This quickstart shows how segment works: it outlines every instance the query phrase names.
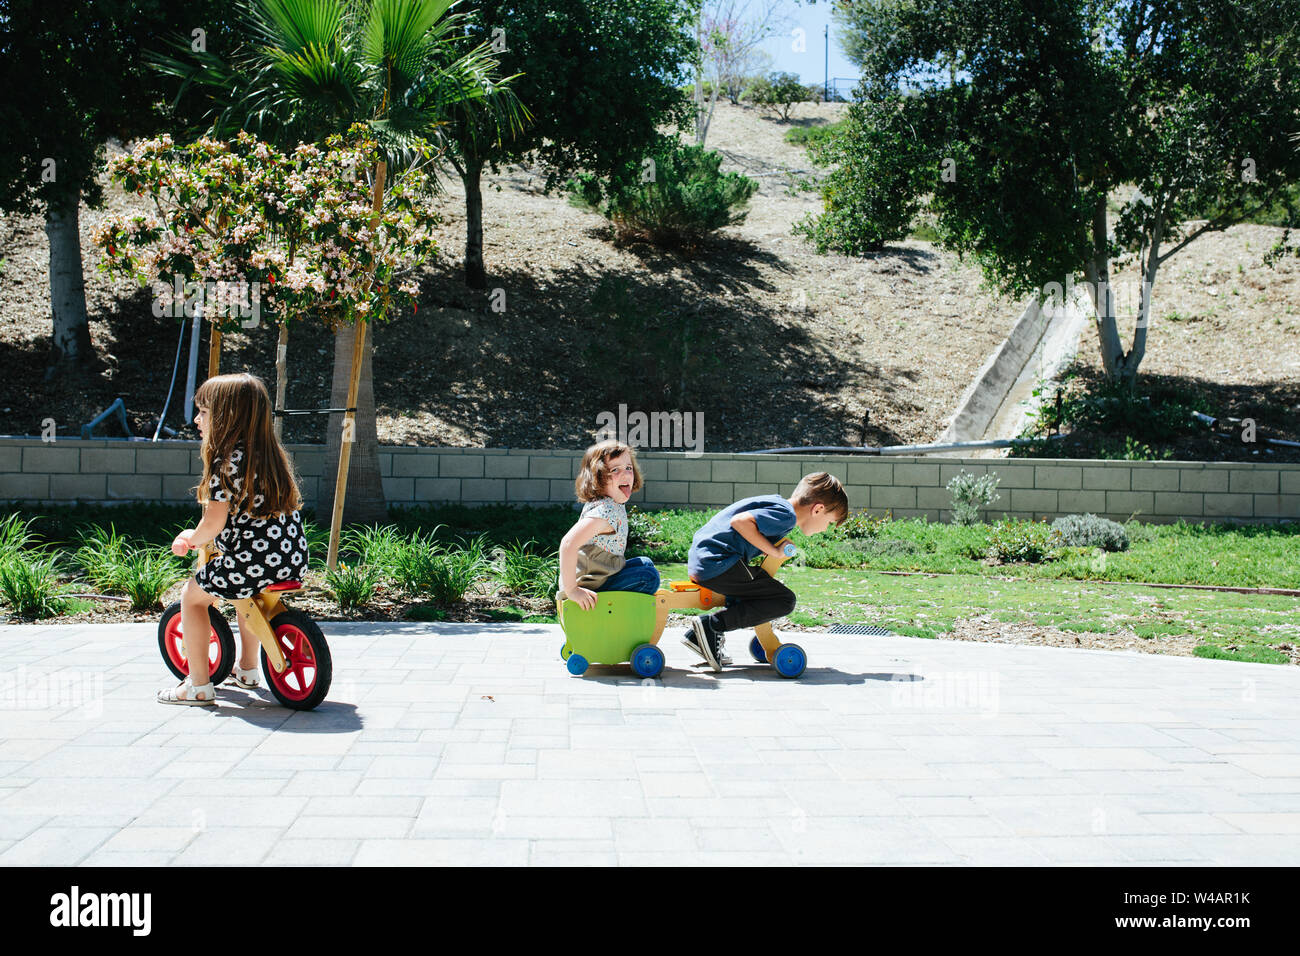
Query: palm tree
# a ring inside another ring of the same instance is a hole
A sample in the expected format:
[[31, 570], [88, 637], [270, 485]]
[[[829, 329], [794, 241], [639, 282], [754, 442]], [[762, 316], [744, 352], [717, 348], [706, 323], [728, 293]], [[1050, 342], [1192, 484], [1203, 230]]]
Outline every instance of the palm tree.
[[[192, 53], [186, 40], [186, 59], [156, 57], [158, 68], [183, 78], [179, 99], [192, 85], [203, 89], [210, 99], [209, 115], [216, 136], [230, 136], [242, 128], [285, 149], [302, 142], [318, 142], [359, 122], [367, 124], [387, 156], [370, 173], [378, 204], [388, 169], [401, 169], [414, 159], [417, 139], [437, 141], [449, 117], [478, 109], [491, 118], [491, 125], [506, 130], [519, 128], [526, 115], [507, 87], [511, 78], [497, 78], [498, 64], [487, 43], [465, 50], [463, 17], [448, 12], [456, 0], [242, 0], [241, 16], [252, 42], [224, 58], [213, 51]], [[331, 414], [324, 476], [318, 502], [321, 512], [334, 501], [336, 471], [349, 492], [345, 520], [367, 522], [386, 518], [386, 506], [380, 476], [371, 361], [373, 349], [362, 324], [358, 331], [344, 327], [336, 331], [331, 405], [335, 408], [357, 407], [356, 426], [350, 456], [343, 442], [344, 415]], [[358, 343], [362, 350], [355, 384], [353, 356]], [[350, 457], [345, 476], [336, 465]], [[331, 543], [331, 566], [336, 548], [337, 531]]]

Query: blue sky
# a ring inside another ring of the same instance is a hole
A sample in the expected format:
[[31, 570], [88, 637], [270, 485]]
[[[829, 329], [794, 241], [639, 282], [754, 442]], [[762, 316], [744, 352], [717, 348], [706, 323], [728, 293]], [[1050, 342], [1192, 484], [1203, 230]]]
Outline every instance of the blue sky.
[[[836, 26], [831, 17], [832, 3], [827, 0], [820, 0], [814, 5], [786, 0], [786, 10], [792, 19], [791, 27], [784, 35], [769, 37], [762, 48], [774, 58], [773, 70], [798, 74], [804, 83], [821, 83], [824, 78], [825, 41], [822, 34], [826, 26], [830, 24], [829, 64], [831, 77], [858, 77], [858, 67], [845, 58], [836, 38]], [[793, 48], [797, 40], [792, 34], [796, 28], [804, 30], [804, 52], [796, 52]]]

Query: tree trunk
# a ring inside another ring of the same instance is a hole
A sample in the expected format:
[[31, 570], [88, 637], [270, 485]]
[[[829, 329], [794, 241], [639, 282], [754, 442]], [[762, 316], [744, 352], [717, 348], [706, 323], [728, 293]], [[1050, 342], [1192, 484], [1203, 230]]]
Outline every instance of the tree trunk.
[[465, 257], [465, 278], [467, 286], [474, 289], [485, 289], [487, 285], [483, 256], [483, 236], [481, 179], [483, 164], [476, 158], [466, 157], [462, 180], [465, 188], [466, 200], [467, 234]]
[[701, 122], [697, 128], [697, 145], [703, 147], [705, 143], [717, 101], [719, 83], [715, 81], [712, 91], [708, 106], [707, 113], [703, 114]]
[[[703, 146], [705, 133], [703, 126], [703, 85], [702, 81], [703, 71], [702, 52], [701, 61], [695, 64], [694, 92], [696, 145]], [[697, 45], [702, 45], [703, 34], [702, 29], [702, 18], [703, 12], [702, 8], [696, 23], [696, 35]]]
[[[372, 373], [373, 335], [367, 335], [363, 350], [364, 354], [358, 393], [353, 446], [349, 464], [343, 520], [345, 524], [383, 522], [387, 517], [387, 507], [380, 474], [376, 416]], [[316, 525], [326, 525], [332, 510], [342, 444], [344, 413], [333, 413], [329, 417], [325, 465], [321, 478], [316, 514]], [[330, 407], [343, 408], [347, 402], [354, 336], [353, 326], [342, 326], [336, 332]]]
[[50, 258], [50, 298], [53, 318], [52, 333], [52, 347], [55, 364], [82, 361], [90, 356], [91, 348], [85, 299], [84, 278], [79, 231], [79, 192], [74, 192], [60, 202], [51, 202], [47, 208], [45, 228], [49, 242]]
[[1135, 388], [1137, 371], [1144, 357], [1154, 283], [1160, 261], [1159, 252], [1163, 229], [1163, 211], [1157, 210], [1154, 217], [1150, 242], [1150, 249], [1142, 271], [1142, 283], [1139, 314], [1134, 333], [1133, 346], [1126, 357], [1124, 373], [1131, 388]]
[[1141, 285], [1138, 316], [1134, 331], [1132, 348], [1126, 353], [1123, 349], [1118, 332], [1114, 293], [1110, 287], [1107, 248], [1107, 220], [1105, 198], [1100, 198], [1094, 207], [1093, 226], [1093, 253], [1085, 269], [1094, 305], [1099, 341], [1104, 370], [1111, 381], [1126, 383], [1130, 389], [1135, 389], [1138, 369], [1144, 357], [1154, 283], [1160, 261], [1159, 252], [1163, 229], [1163, 213], [1157, 209], [1153, 221], [1149, 252], [1145, 259], [1139, 258], [1141, 266]]
[[1110, 379], [1122, 378], [1124, 355], [1118, 334], [1115, 312], [1115, 297], [1110, 287], [1109, 274], [1106, 201], [1104, 195], [1095, 202], [1093, 220], [1093, 250], [1085, 268], [1088, 290], [1094, 305], [1095, 319], [1104, 370]]

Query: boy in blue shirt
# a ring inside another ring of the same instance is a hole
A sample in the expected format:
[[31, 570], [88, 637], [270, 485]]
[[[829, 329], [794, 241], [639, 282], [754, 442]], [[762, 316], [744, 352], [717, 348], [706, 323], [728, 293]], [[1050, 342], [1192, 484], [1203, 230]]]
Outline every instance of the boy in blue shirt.
[[712, 517], [694, 536], [688, 557], [688, 568], [691, 579], [702, 587], [728, 597], [725, 608], [712, 614], [695, 617], [682, 642], [718, 672], [730, 660], [723, 656], [724, 632], [753, 626], [790, 614], [796, 603], [794, 592], [758, 567], [751, 567], [749, 562], [760, 556], [779, 556], [775, 544], [796, 526], [806, 535], [816, 534], [848, 518], [848, 499], [840, 481], [825, 471], [804, 476], [788, 500], [777, 495], [751, 497], [732, 504]]

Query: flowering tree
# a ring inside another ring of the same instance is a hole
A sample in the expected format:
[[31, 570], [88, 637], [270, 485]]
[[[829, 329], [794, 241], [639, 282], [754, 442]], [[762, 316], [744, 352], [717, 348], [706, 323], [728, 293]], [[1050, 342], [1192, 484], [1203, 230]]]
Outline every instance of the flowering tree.
[[383, 321], [404, 305], [415, 306], [414, 267], [438, 251], [429, 230], [438, 220], [420, 196], [427, 187], [424, 166], [414, 166], [388, 185], [378, 212], [371, 205], [372, 189], [365, 176], [375, 164], [379, 145], [358, 125], [345, 136], [329, 137], [324, 149], [303, 144], [287, 155], [243, 132], [230, 144], [206, 138], [178, 148], [169, 135], [144, 142], [111, 165], [111, 173], [129, 190], [152, 198], [159, 216], [106, 219], [93, 238], [108, 256], [102, 268], [154, 284], [159, 302], [173, 296], [177, 282], [206, 291], [210, 282], [239, 290], [234, 298], [219, 296], [214, 308], [203, 302], [205, 318], [224, 331], [238, 326], [251, 307], [277, 324], [310, 317], [325, 323], [332, 330], [356, 320]]
[[[406, 304], [416, 309], [414, 269], [438, 250], [430, 231], [438, 219], [424, 199], [429, 195], [427, 143], [413, 139], [410, 147], [418, 159], [387, 185], [381, 149], [363, 125], [354, 125], [347, 134], [328, 137], [323, 148], [301, 143], [288, 155], [242, 131], [231, 144], [205, 138], [180, 148], [167, 136], [139, 144], [129, 155], [112, 163], [111, 172], [127, 189], [152, 198], [159, 218], [139, 216], [106, 220], [93, 239], [107, 253], [104, 269], [155, 284], [158, 304], [177, 297], [172, 290], [194, 289], [216, 334], [264, 313], [281, 327], [277, 355], [277, 406], [284, 407], [284, 347], [290, 320], [313, 318], [332, 330], [387, 319]], [[342, 432], [344, 442], [352, 442], [354, 412], [347, 410]], [[217, 283], [214, 308], [207, 308], [208, 289]], [[330, 554], [336, 550], [337, 508]]]

